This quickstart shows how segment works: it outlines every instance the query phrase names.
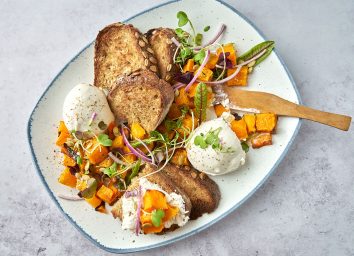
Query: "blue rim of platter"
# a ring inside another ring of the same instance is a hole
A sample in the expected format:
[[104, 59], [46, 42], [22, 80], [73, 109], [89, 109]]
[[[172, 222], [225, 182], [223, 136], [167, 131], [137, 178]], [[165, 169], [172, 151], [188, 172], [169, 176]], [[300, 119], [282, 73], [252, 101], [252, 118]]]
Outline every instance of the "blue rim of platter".
[[[244, 198], [230, 209], [217, 218], [199, 228], [188, 233], [167, 241], [148, 246], [126, 249], [112, 248], [104, 246], [87, 233], [64, 211], [48, 186], [41, 171], [36, 158], [32, 144], [31, 129], [34, 114], [39, 104], [44, 96], [53, 84], [61, 75], [65, 71], [69, 64], [76, 60], [77, 57], [93, 43], [93, 41], [79, 52], [76, 56], [72, 58], [56, 76], [49, 85], [41, 96], [33, 110], [28, 121], [27, 130], [27, 135], [33, 162], [36, 167], [37, 173], [50, 196], [67, 220], [69, 220], [80, 233], [97, 246], [102, 249], [109, 252], [121, 254], [147, 250], [167, 245], [191, 236], [196, 234], [202, 231], [221, 220], [239, 207], [255, 193], [259, 188], [273, 173], [284, 158], [293, 142], [300, 128], [302, 122], [301, 118], [299, 121], [293, 135], [285, 149], [273, 167], [257, 186]], [[262, 38], [266, 40], [263, 34], [251, 21], [232, 6], [220, 0], [214, 0], [222, 4], [230, 9], [242, 18], [255, 29]], [[274, 52], [280, 61], [288, 76], [296, 93], [300, 105], [302, 102], [300, 95], [294, 80], [283, 60], [278, 54], [275, 49]], [[141, 12], [123, 21], [127, 22], [134, 18], [150, 11], [166, 5], [180, 1], [181, 0], [173, 0], [161, 4]]]

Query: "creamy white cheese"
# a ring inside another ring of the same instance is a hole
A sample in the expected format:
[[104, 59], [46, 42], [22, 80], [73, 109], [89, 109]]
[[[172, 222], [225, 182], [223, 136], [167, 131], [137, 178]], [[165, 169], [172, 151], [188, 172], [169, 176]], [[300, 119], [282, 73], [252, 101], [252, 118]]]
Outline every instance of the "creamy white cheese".
[[[185, 203], [181, 195], [173, 192], [172, 193], [168, 193], [162, 189], [159, 185], [152, 183], [145, 178], [142, 178], [138, 181], [141, 187], [142, 197], [147, 190], [157, 190], [165, 194], [167, 203], [172, 206], [177, 207], [179, 210], [178, 214], [170, 220], [164, 223], [164, 227], [167, 228], [171, 227], [173, 224], [177, 224], [179, 226], [183, 226], [188, 222], [189, 218], [188, 213], [185, 208]], [[137, 219], [137, 213], [138, 197], [136, 196], [127, 197], [123, 196], [122, 201], [122, 229], [128, 229], [133, 230], [135, 227]]]
[[[90, 131], [97, 135], [104, 132], [102, 128], [103, 123], [107, 126], [114, 121], [114, 116], [109, 107], [106, 97], [105, 93], [97, 87], [86, 84], [78, 84], [69, 92], [65, 99], [63, 107], [63, 119], [65, 124], [69, 131], [79, 131], [83, 132]], [[101, 128], [97, 125], [101, 122]], [[95, 116], [93, 119], [93, 115]]]
[[[220, 175], [235, 171], [242, 165], [244, 164], [246, 155], [242, 148], [240, 141], [230, 127], [229, 122], [233, 119], [230, 114], [225, 112], [220, 118], [204, 122], [196, 129], [190, 141], [187, 146], [187, 156], [193, 167], [202, 172], [212, 175]], [[211, 145], [209, 145], [204, 149], [199, 146], [194, 144], [195, 138], [200, 135], [204, 135], [211, 131], [215, 130], [220, 129], [218, 136], [223, 150], [213, 149]]]

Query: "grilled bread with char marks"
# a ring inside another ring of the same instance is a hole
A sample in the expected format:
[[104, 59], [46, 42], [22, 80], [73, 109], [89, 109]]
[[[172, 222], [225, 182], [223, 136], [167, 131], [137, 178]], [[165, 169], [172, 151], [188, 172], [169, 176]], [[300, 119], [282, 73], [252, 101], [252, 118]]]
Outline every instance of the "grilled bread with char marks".
[[173, 83], [175, 75], [178, 70], [178, 65], [174, 64], [173, 57], [178, 47], [173, 43], [171, 39], [172, 37], [177, 38], [177, 36], [173, 30], [169, 28], [157, 28], [149, 30], [146, 34], [148, 40], [155, 54], [157, 60], [159, 72], [161, 78], [168, 82]]
[[128, 121], [128, 124], [132, 124], [133, 122], [137, 122], [148, 132], [155, 130], [158, 125], [163, 121], [171, 105], [174, 98], [174, 93], [172, 87], [168, 83], [163, 80], [158, 78], [155, 73], [147, 70], [143, 70], [127, 76], [120, 77], [114, 87], [110, 92], [108, 96], [108, 101], [112, 111], [117, 119], [121, 121]]
[[94, 74], [94, 85], [103, 88], [110, 90], [115, 84], [118, 76], [128, 75], [136, 71], [146, 69], [158, 74], [157, 62], [153, 50], [150, 46], [146, 37], [136, 28], [129, 24], [115, 23], [106, 27], [98, 33], [95, 43]]
[[184, 190], [190, 199], [192, 204], [192, 210], [190, 215], [190, 219], [194, 220], [201, 216], [205, 213], [210, 213], [216, 209], [219, 203], [221, 196], [220, 191], [218, 185], [205, 174], [200, 172], [189, 166], [181, 167], [172, 164], [169, 164], [164, 168], [163, 173], [167, 176], [174, 182], [180, 186], [182, 190]]

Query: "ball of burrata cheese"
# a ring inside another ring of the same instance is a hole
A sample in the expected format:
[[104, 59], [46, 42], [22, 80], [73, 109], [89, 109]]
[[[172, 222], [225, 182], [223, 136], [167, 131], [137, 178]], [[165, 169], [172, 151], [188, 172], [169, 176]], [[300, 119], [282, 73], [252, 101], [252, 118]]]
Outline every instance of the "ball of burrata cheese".
[[87, 84], [78, 84], [69, 92], [64, 101], [63, 110], [63, 120], [69, 131], [91, 132], [97, 135], [103, 133], [111, 122], [114, 122], [115, 119], [107, 101], [105, 93], [100, 89], [94, 86]]
[[226, 116], [224, 114], [222, 117], [202, 123], [195, 131], [190, 141], [187, 146], [187, 155], [188, 159], [194, 168], [209, 175], [220, 175], [235, 171], [242, 165], [244, 164], [246, 155], [241, 145], [240, 141], [230, 127]]

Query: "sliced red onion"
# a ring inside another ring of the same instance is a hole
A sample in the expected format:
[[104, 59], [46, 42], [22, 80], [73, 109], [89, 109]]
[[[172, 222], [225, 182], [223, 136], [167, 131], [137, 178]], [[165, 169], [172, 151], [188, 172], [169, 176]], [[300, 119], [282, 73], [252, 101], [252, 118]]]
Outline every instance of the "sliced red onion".
[[204, 67], [207, 63], [209, 59], [210, 55], [210, 50], [207, 50], [206, 55], [202, 63], [198, 69], [196, 73], [192, 79], [187, 86], [186, 85], [185, 91], [188, 91], [189, 89], [192, 85], [197, 79], [201, 73]]
[[224, 79], [217, 81], [207, 81], [203, 83], [210, 84], [221, 84], [226, 82], [234, 78], [240, 71], [242, 66], [239, 66], [233, 74], [229, 76]]
[[138, 195], [138, 191], [136, 190], [132, 190], [130, 191], [126, 191], [124, 195], [126, 198], [133, 197], [137, 196]]
[[181, 44], [179, 42], [175, 37], [172, 37], [171, 40], [177, 47], [180, 47]]
[[[232, 67], [230, 68], [236, 68], [240, 66], [244, 66], [248, 64], [262, 56], [267, 50], [268, 49], [265, 49], [259, 53], [252, 58], [244, 62], [239, 64]], [[216, 65], [217, 68], [223, 68], [223, 66]]]
[[67, 195], [61, 194], [57, 194], [58, 197], [66, 200], [73, 201], [79, 201], [84, 199], [82, 198], [77, 196]]
[[129, 142], [124, 132], [123, 127], [123, 123], [121, 126], [121, 133], [123, 137], [124, 144], [128, 147], [131, 152], [139, 158], [143, 159], [146, 162], [152, 162], [152, 160], [144, 154], [141, 150], [137, 149], [134, 148]]
[[266, 52], [266, 49], [265, 49], [255, 56], [249, 60], [235, 66], [237, 68], [235, 72], [230, 76], [229, 76], [224, 79], [217, 81], [204, 82], [204, 83], [209, 84], [219, 84], [224, 83], [234, 78], [240, 71], [242, 67], [243, 66], [244, 66], [259, 58], [261, 56]]
[[193, 50], [199, 50], [210, 45], [215, 43], [221, 36], [224, 32], [226, 28], [226, 25], [225, 24], [221, 24], [219, 29], [218, 30], [217, 34], [207, 43], [201, 46], [194, 47]]
[[180, 83], [179, 83], [174, 86], [173, 87], [173, 88], [175, 91], [185, 86], [186, 86], [186, 84]]
[[152, 163], [153, 164], [155, 165], [155, 161], [154, 154], [152, 152], [145, 143], [141, 140], [137, 138], [135, 139], [142, 144], [142, 145], [148, 152], [151, 157]]
[[136, 223], [136, 227], [135, 231], [137, 236], [139, 235], [140, 227], [140, 216], [142, 204], [142, 195], [141, 186], [139, 185], [137, 193], [138, 200], [137, 213]]
[[97, 115], [97, 113], [95, 112], [93, 112], [90, 120], [90, 124], [96, 119]]

